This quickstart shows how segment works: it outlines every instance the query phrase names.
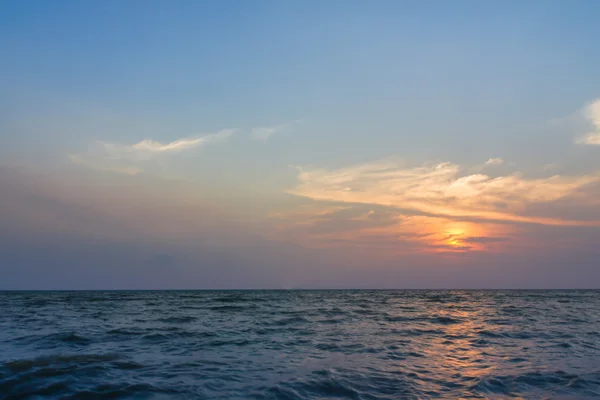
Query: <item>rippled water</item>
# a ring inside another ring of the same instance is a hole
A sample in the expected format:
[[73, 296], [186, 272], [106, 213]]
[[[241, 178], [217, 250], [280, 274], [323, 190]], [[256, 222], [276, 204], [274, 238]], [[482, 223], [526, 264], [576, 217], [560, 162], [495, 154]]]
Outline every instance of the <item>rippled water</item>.
[[0, 397], [9, 399], [42, 396], [53, 398], [85, 398], [306, 399], [491, 398], [600, 398], [600, 291], [243, 291], [237, 292], [175, 291], [165, 292], [0, 292]]

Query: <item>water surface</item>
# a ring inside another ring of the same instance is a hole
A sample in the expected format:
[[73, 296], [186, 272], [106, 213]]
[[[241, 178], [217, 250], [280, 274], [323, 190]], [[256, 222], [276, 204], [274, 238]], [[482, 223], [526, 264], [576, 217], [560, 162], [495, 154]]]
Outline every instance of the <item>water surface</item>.
[[238, 291], [153, 291], [147, 292], [2, 292], [0, 300], [0, 398], [74, 398], [288, 399], [509, 398], [600, 398], [600, 291]]

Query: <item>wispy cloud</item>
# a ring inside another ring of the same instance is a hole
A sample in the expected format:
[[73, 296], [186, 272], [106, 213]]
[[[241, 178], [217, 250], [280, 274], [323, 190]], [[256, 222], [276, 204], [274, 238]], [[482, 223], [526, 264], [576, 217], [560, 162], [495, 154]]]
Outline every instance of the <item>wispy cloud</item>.
[[486, 165], [490, 166], [491, 165], [500, 165], [504, 164], [504, 160], [502, 158], [496, 157], [498, 158], [491, 158], [486, 161], [485, 164]]
[[322, 201], [377, 205], [412, 211], [428, 215], [458, 219], [476, 219], [492, 221], [504, 221], [550, 225], [576, 226], [599, 225], [598, 221], [566, 219], [557, 215], [545, 216], [527, 214], [528, 208], [540, 204], [545, 204], [568, 198], [576, 204], [594, 201], [592, 196], [585, 196], [585, 186], [600, 182], [600, 173], [577, 176], [564, 176], [556, 175], [538, 179], [529, 179], [517, 173], [493, 178], [482, 173], [463, 175], [459, 166], [451, 163], [444, 163], [410, 168], [404, 167], [393, 161], [381, 161], [356, 166], [331, 170], [323, 169], [301, 168], [298, 176], [299, 184], [288, 193]]
[[135, 175], [143, 171], [152, 160], [157, 161], [167, 156], [187, 151], [225, 140], [234, 133], [234, 129], [227, 129], [212, 134], [202, 135], [178, 139], [167, 143], [163, 143], [150, 139], [146, 139], [130, 145], [126, 144], [98, 141], [87, 153], [79, 154], [70, 154], [69, 158], [73, 163], [95, 169], [127, 174]]
[[112, 158], [117, 158], [137, 160], [145, 160], [162, 155], [178, 153], [196, 148], [212, 143], [221, 141], [231, 136], [235, 131], [231, 129], [227, 129], [216, 133], [205, 135], [178, 139], [165, 144], [151, 139], [145, 139], [137, 143], [131, 145], [127, 145], [107, 142], [99, 142], [104, 148], [105, 152]]
[[512, 163], [506, 163], [505, 160], [499, 157], [489, 158], [486, 162], [470, 167], [468, 171], [473, 174], [483, 173], [487, 169], [491, 169], [499, 167], [505, 165], [511, 167], [515, 166], [515, 164], [511, 162]]
[[208, 143], [213, 142], [227, 138], [233, 134], [233, 130], [225, 130], [223, 131], [209, 135], [192, 138], [179, 139], [166, 144], [161, 143], [156, 141], [147, 139], [139, 142], [131, 146], [131, 148], [137, 151], [144, 151], [154, 153], [178, 152], [195, 148]]
[[268, 140], [272, 136], [283, 131], [291, 126], [300, 122], [300, 120], [295, 120], [293, 121], [287, 122], [279, 125], [267, 127], [257, 127], [252, 129], [251, 133], [251, 137], [256, 140], [260, 140], [264, 141]]
[[576, 142], [580, 144], [593, 145], [600, 145], [600, 98], [595, 100], [586, 106], [582, 111], [583, 115], [586, 119], [592, 126], [593, 130], [583, 137], [579, 138]]

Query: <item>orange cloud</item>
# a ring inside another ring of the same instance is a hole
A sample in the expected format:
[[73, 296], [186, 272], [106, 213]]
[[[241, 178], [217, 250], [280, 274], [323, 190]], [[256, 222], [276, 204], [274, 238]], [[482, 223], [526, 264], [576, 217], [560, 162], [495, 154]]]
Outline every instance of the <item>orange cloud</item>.
[[[315, 203], [303, 211], [314, 211], [312, 215], [294, 212], [288, 213], [278, 213], [276, 217], [279, 221], [271, 239], [280, 240], [285, 239], [311, 247], [326, 247], [349, 246], [360, 248], [364, 247], [391, 253], [401, 254], [426, 252], [433, 253], [459, 253], [469, 251], [492, 251], [505, 248], [508, 237], [516, 229], [505, 224], [479, 223], [453, 220], [448, 218], [403, 214], [399, 212], [386, 209], [366, 210], [361, 205], [334, 210], [327, 208], [327, 204]], [[318, 206], [324, 207], [322, 211], [318, 211]]]
[[494, 177], [483, 174], [461, 175], [460, 167], [451, 163], [406, 168], [393, 161], [384, 161], [333, 170], [300, 168], [298, 185], [288, 192], [295, 195], [323, 201], [378, 205], [455, 219], [468, 218], [494, 221], [527, 223], [562, 226], [600, 226], [600, 221], [591, 221], [527, 215], [527, 208], [533, 205], [552, 202], [577, 195], [577, 202], [594, 202], [593, 196], [587, 197], [581, 192], [588, 185], [600, 182], [600, 174], [576, 176], [554, 176], [538, 179], [528, 179], [518, 174]]

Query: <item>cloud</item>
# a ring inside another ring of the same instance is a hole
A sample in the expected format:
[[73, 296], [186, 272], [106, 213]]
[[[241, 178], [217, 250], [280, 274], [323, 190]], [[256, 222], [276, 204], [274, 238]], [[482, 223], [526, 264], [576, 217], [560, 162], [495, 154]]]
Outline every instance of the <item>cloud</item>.
[[501, 165], [505, 162], [504, 161], [502, 158], [496, 157], [498, 158], [491, 158], [486, 161], [485, 165]]
[[173, 154], [200, 147], [207, 144], [221, 141], [231, 136], [235, 131], [231, 129], [227, 129], [216, 133], [202, 136], [193, 137], [178, 139], [168, 143], [164, 144], [151, 139], [145, 139], [132, 145], [126, 145], [104, 142], [99, 142], [104, 148], [106, 152], [110, 157], [119, 159], [146, 160], [164, 154]]
[[211, 134], [178, 139], [165, 144], [151, 139], [145, 139], [132, 145], [99, 141], [87, 153], [81, 154], [70, 154], [69, 158], [72, 163], [94, 169], [132, 175], [139, 174], [151, 166], [156, 166], [157, 160], [164, 160], [165, 157], [225, 140], [234, 133], [234, 129], [227, 129]]
[[489, 168], [491, 168], [499, 166], [506, 164], [511, 167], [515, 167], [513, 166], [517, 165], [513, 162], [506, 163], [505, 160], [499, 157], [495, 157], [497, 158], [489, 158], [485, 163], [476, 165], [468, 169], [473, 174], [477, 173], [481, 173], [485, 170]]
[[131, 147], [137, 151], [155, 153], [159, 153], [178, 152], [198, 147], [205, 144], [222, 140], [229, 137], [234, 133], [234, 129], [227, 129], [213, 134], [192, 138], [179, 139], [166, 144], [162, 144], [159, 142], [148, 139], [138, 142]]
[[377, 205], [412, 211], [426, 215], [459, 219], [476, 219], [480, 220], [573, 226], [600, 225], [599, 221], [565, 219], [557, 215], [545, 216], [527, 214], [529, 207], [569, 198], [572, 206], [594, 202], [594, 196], [586, 195], [585, 187], [600, 182], [600, 173], [577, 176], [562, 176], [558, 175], [537, 179], [528, 179], [518, 173], [494, 178], [484, 174], [463, 175], [459, 166], [451, 163], [429, 164], [418, 167], [404, 167], [393, 161], [381, 161], [332, 170], [308, 168], [299, 168], [298, 185], [288, 193], [321, 201]]
[[[593, 228], [551, 227], [455, 221], [450, 218], [419, 216], [396, 208], [365, 204], [318, 202], [288, 195], [290, 203], [277, 202], [277, 206], [297, 213], [286, 219], [282, 211], [275, 222], [287, 223], [287, 228], [273, 234], [269, 241], [262, 238], [273, 229], [273, 220], [263, 221], [251, 199], [239, 195], [234, 205], [223, 204], [223, 196], [207, 197], [211, 191], [185, 182], [161, 180], [151, 176], [133, 178], [125, 174], [97, 180], [98, 174], [88, 170], [70, 171], [68, 176], [56, 175], [50, 170], [29, 173], [0, 167], [0, 284], [2, 289], [34, 289], [303, 288], [359, 287], [372, 288], [491, 287], [581, 287], [591, 287], [600, 277], [597, 260], [600, 230]], [[543, 242], [540, 247], [517, 252], [513, 247], [525, 245], [533, 238]], [[311, 220], [302, 226], [294, 223]]]
[[469, 237], [462, 239], [464, 242], [471, 243], [489, 243], [504, 242], [509, 240], [508, 238], [504, 237], [480, 237], [474, 236], [476, 237]]
[[600, 145], [600, 98], [595, 100], [585, 107], [582, 112], [587, 121], [593, 126], [593, 131], [589, 133], [583, 137], [578, 139], [577, 142], [579, 144], [594, 145]]
[[317, 212], [311, 217], [305, 216], [299, 219], [296, 213], [279, 214], [278, 219], [282, 222], [272, 236], [276, 240], [288, 240], [302, 244], [308, 247], [327, 247], [350, 246], [354, 248], [374, 248], [397, 254], [450, 252], [479, 251], [494, 251], [499, 243], [507, 242], [506, 235], [515, 230], [505, 225], [489, 223], [479, 223], [455, 221], [450, 218], [413, 215], [392, 208], [378, 207], [375, 211], [365, 204], [358, 204], [331, 211], [326, 204], [322, 204], [327, 212]]
[[257, 127], [252, 129], [251, 133], [251, 137], [257, 140], [267, 141], [272, 135], [280, 132], [293, 125], [300, 122], [298, 119], [293, 121], [278, 125], [269, 127]]

